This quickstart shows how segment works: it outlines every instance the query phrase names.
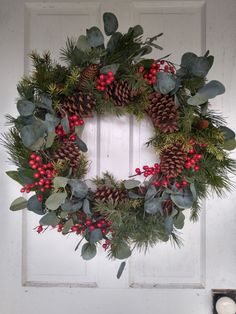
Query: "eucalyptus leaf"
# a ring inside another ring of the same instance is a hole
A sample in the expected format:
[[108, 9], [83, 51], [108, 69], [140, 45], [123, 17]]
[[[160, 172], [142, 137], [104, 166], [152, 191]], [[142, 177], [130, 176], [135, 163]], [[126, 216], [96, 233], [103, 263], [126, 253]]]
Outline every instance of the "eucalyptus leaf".
[[159, 90], [162, 94], [166, 94], [170, 93], [174, 88], [175, 90], [176, 85], [176, 81], [175, 77], [171, 74], [166, 72], [158, 72], [156, 76], [157, 77], [157, 81], [155, 85], [154, 86], [155, 90]]
[[176, 215], [173, 219], [173, 221], [175, 228], [180, 229], [182, 229], [184, 227], [185, 217], [182, 211], [179, 211], [178, 215]]
[[155, 186], [154, 185], [150, 185], [148, 188], [148, 189], [145, 196], [145, 200], [149, 200], [154, 198], [156, 196], [157, 192], [157, 190]]
[[90, 215], [91, 213], [90, 203], [88, 199], [84, 199], [83, 203], [83, 207], [82, 207], [85, 214]]
[[213, 98], [224, 93], [225, 92], [225, 88], [223, 84], [218, 81], [214, 80], [212, 81], [211, 81], [201, 88], [200, 88], [196, 94], [188, 99], [187, 103], [194, 106], [201, 105], [208, 101], [208, 100]]
[[118, 21], [116, 17], [113, 13], [107, 12], [103, 14], [104, 30], [106, 35], [109, 36], [113, 34], [117, 31], [118, 27]]
[[56, 134], [53, 130], [52, 132], [48, 132], [47, 136], [46, 137], [46, 148], [50, 148], [53, 144], [56, 136]]
[[222, 126], [219, 128], [221, 132], [222, 132], [224, 136], [224, 140], [226, 141], [235, 139], [235, 132], [229, 128], [225, 126]]
[[83, 244], [81, 252], [81, 255], [84, 260], [90, 260], [94, 257], [95, 257], [97, 252], [96, 245], [94, 244], [88, 243], [84, 243], [86, 244]]
[[131, 252], [130, 248], [127, 243], [124, 242], [120, 244], [113, 253], [114, 257], [121, 260], [128, 258], [131, 254]]
[[59, 221], [60, 223], [60, 218], [58, 218], [55, 212], [49, 212], [40, 219], [39, 224], [42, 225], [54, 226], [58, 225]]
[[145, 198], [143, 196], [139, 195], [136, 193], [132, 191], [128, 191], [128, 195], [130, 199], [140, 199]]
[[10, 210], [12, 211], [16, 211], [24, 209], [27, 207], [27, 201], [26, 199], [22, 197], [19, 197], [13, 201], [10, 206]]
[[139, 186], [141, 182], [138, 180], [131, 179], [129, 180], [125, 180], [124, 183], [125, 188], [129, 190], [130, 189], [131, 189], [135, 188]]
[[44, 138], [46, 129], [44, 124], [38, 120], [37, 120], [31, 125], [27, 125], [22, 128], [20, 132], [20, 134], [23, 144], [28, 148], [32, 150], [37, 150], [41, 149], [44, 143]]
[[79, 36], [77, 43], [77, 48], [82, 51], [84, 52], [90, 50], [91, 48], [91, 47], [86, 36], [84, 35], [80, 35], [82, 36]]
[[17, 105], [17, 109], [21, 116], [31, 116], [33, 113], [35, 109], [35, 104], [33, 102], [25, 100], [18, 100]]
[[120, 264], [117, 274], [117, 279], [121, 279], [119, 278], [121, 277], [126, 265], [126, 262], [124, 261]]
[[86, 30], [87, 37], [89, 45], [92, 47], [98, 47], [104, 44], [104, 37], [102, 33], [99, 29], [99, 28], [94, 26], [94, 27], [91, 28]]
[[27, 208], [28, 210], [33, 212], [39, 215], [43, 215], [44, 214], [44, 210], [42, 206], [42, 202], [39, 202], [37, 198], [37, 195], [32, 195], [34, 196], [31, 196], [27, 202]]
[[83, 181], [76, 179], [72, 179], [68, 181], [68, 185], [69, 184], [71, 188], [72, 194], [73, 195], [78, 198], [81, 199], [85, 198], [88, 192], [88, 187]]
[[64, 203], [61, 206], [62, 210], [68, 213], [69, 212], [77, 212], [82, 207], [83, 203], [82, 201], [78, 201], [75, 203], [70, 200], [66, 199]]
[[68, 134], [70, 131], [69, 121], [67, 116], [66, 116], [61, 120], [61, 124], [65, 133]]
[[173, 218], [171, 216], [167, 216], [164, 220], [164, 225], [166, 233], [169, 235], [172, 233], [173, 229]]
[[86, 143], [82, 141], [79, 137], [76, 137], [76, 143], [79, 148], [82, 152], [87, 152], [88, 150]]
[[51, 210], [55, 210], [59, 208], [65, 201], [67, 196], [67, 193], [65, 192], [58, 192], [50, 195], [47, 199], [45, 203], [46, 207]]
[[68, 178], [59, 176], [58, 176], [53, 179], [53, 183], [54, 189], [65, 188], [65, 186], [66, 186], [68, 182]]
[[6, 174], [12, 179], [21, 184], [22, 184], [22, 181], [20, 177], [19, 178], [19, 174], [18, 171], [7, 171]]
[[230, 139], [232, 140], [228, 140], [224, 142], [223, 147], [224, 149], [230, 151], [235, 149], [236, 147], [236, 140], [234, 139]]
[[45, 109], [53, 113], [52, 104], [52, 99], [47, 96], [48, 95], [41, 95], [41, 102], [39, 102], [36, 104], [38, 108], [39, 107]]
[[154, 199], [149, 199], [145, 201], [144, 206], [145, 213], [146, 212], [150, 214], [156, 214], [156, 213], [161, 211], [162, 209], [162, 200], [158, 198], [152, 198]]
[[70, 219], [68, 220], [67, 220], [63, 227], [62, 233], [63, 235], [68, 234], [68, 233], [73, 225], [74, 225], [73, 220], [74, 219]]
[[18, 168], [18, 172], [19, 178], [22, 184], [30, 184], [34, 182], [35, 180], [33, 176], [35, 172], [33, 169], [23, 168]]
[[79, 136], [79, 139], [82, 135], [85, 125], [86, 124], [83, 124], [79, 126], [75, 126], [75, 132], [78, 138]]
[[107, 65], [103, 67], [100, 69], [100, 73], [105, 74], [106, 74], [110, 71], [112, 71], [114, 75], [115, 75], [120, 65], [121, 64], [114, 63], [116, 64]]
[[142, 27], [141, 25], [137, 25], [133, 27], [131, 27], [129, 28], [128, 33], [132, 33], [131, 32], [133, 33], [133, 37], [135, 38], [140, 36], [143, 35], [143, 31], [144, 32]]
[[95, 229], [92, 231], [91, 230], [89, 241], [90, 243], [94, 243], [98, 242], [103, 239], [103, 235], [101, 231], [101, 229], [97, 228]]
[[208, 73], [210, 69], [212, 64], [209, 62], [208, 58], [204, 57], [197, 57], [197, 58], [193, 64], [192, 63], [191, 70], [191, 74], [192, 74], [199, 77], [205, 77]]
[[170, 195], [171, 199], [176, 206], [182, 209], [188, 209], [192, 207], [194, 200], [191, 190], [186, 188], [186, 190], [182, 190], [177, 194], [178, 193], [172, 194]]
[[45, 116], [45, 119], [44, 124], [46, 127], [48, 132], [54, 132], [57, 125], [59, 124], [60, 120], [60, 119], [49, 113], [48, 112]]
[[114, 50], [115, 52], [115, 50], [120, 39], [123, 37], [121, 33], [119, 32], [117, 32], [113, 34], [110, 38], [107, 44], [107, 48], [108, 52], [112, 53]]

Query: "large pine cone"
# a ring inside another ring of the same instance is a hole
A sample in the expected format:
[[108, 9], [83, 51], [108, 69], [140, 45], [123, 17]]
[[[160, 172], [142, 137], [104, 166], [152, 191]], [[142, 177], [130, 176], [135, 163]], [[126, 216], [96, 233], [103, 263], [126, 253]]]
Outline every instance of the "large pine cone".
[[176, 177], [182, 173], [186, 160], [187, 155], [186, 151], [185, 151], [182, 143], [178, 142], [175, 143], [162, 150], [160, 154], [160, 168], [162, 173], [166, 176], [172, 178]]
[[105, 100], [111, 100], [113, 101], [115, 105], [120, 107], [125, 106], [131, 102], [137, 95], [137, 91], [134, 91], [129, 85], [127, 81], [114, 81], [113, 83], [108, 86], [106, 92], [105, 90], [104, 96]]
[[152, 121], [154, 126], [158, 128], [164, 133], [171, 133], [175, 132], [179, 130], [178, 126], [179, 114], [172, 96], [168, 95], [164, 95], [159, 92], [153, 92], [149, 97], [150, 105], [147, 110], [147, 112]]
[[94, 200], [106, 202], [104, 201], [111, 201], [118, 202], [123, 200], [126, 199], [126, 193], [122, 190], [118, 188], [112, 188], [105, 186], [101, 187], [99, 187], [96, 191], [94, 195]]
[[71, 167], [73, 172], [75, 172], [78, 168], [80, 161], [80, 150], [76, 144], [72, 141], [68, 141], [70, 140], [63, 142], [63, 143], [55, 152], [53, 156], [53, 159], [54, 161], [65, 160], [69, 161]]
[[66, 97], [61, 105], [59, 111], [63, 117], [66, 113], [69, 117], [70, 116], [77, 114], [81, 118], [91, 117], [94, 110], [96, 106], [97, 101], [96, 100], [90, 92], [86, 94], [80, 91], [78, 91], [71, 95]]
[[88, 67], [83, 70], [80, 76], [79, 80], [78, 89], [84, 89], [87, 85], [89, 81], [94, 81], [96, 77], [98, 74], [98, 65], [96, 64], [90, 64]]

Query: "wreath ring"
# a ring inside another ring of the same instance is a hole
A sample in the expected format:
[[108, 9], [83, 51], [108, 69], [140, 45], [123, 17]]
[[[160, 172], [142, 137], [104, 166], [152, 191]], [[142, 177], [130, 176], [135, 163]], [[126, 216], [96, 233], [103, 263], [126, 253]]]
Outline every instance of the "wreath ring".
[[[35, 51], [30, 54], [33, 65], [32, 73], [22, 78], [17, 87], [19, 94], [17, 103], [18, 117], [7, 116], [11, 127], [2, 140], [9, 153], [10, 159], [17, 167], [17, 171], [8, 171], [7, 174], [22, 185], [21, 193], [34, 193], [27, 201], [23, 195], [12, 202], [10, 209], [14, 211], [25, 208], [42, 216], [36, 230], [39, 234], [50, 226], [63, 234], [76, 233], [80, 238], [78, 245], [84, 240], [81, 253], [83, 259], [88, 260], [96, 255], [97, 245], [101, 244], [108, 256], [124, 260], [130, 256], [134, 247], [144, 249], [159, 242], [172, 240], [179, 245], [178, 230], [184, 227], [184, 210], [191, 208], [191, 220], [197, 220], [201, 200], [208, 196], [209, 188], [220, 196], [232, 187], [227, 173], [235, 173], [236, 164], [226, 151], [236, 148], [235, 133], [226, 126], [223, 117], [210, 109], [209, 100], [225, 92], [223, 84], [214, 80], [206, 83], [206, 76], [213, 64], [214, 59], [207, 50], [206, 55], [198, 57], [195, 53], [188, 52], [183, 55], [179, 67], [172, 63], [167, 56], [156, 60], [143, 57], [155, 49], [162, 49], [156, 42], [162, 34], [143, 40], [143, 28], [139, 25], [132, 27], [124, 34], [118, 32], [118, 21], [115, 15], [107, 12], [103, 16], [105, 34], [110, 37], [105, 48], [103, 33], [96, 27], [92, 27], [76, 40], [68, 39], [65, 48], [60, 51], [66, 66], [53, 61], [47, 51], [41, 56]], [[88, 161], [86, 155], [88, 148], [81, 138], [83, 130], [85, 118], [91, 118], [94, 113], [100, 114], [109, 113], [118, 115], [133, 114], [138, 120], [148, 116], [153, 124], [155, 131], [148, 143], [160, 156], [160, 162], [135, 168], [133, 176], [127, 180], [118, 181], [108, 172], [88, 182], [84, 177], [87, 173]], [[117, 274], [119, 278], [125, 266], [123, 262]]]

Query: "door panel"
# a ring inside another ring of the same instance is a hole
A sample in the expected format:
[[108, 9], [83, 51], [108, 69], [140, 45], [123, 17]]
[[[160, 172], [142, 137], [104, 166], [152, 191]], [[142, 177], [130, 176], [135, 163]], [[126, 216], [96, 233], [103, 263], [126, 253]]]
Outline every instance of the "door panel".
[[[11, 214], [8, 210], [10, 200], [18, 196], [19, 185], [9, 181], [1, 172], [2, 188], [2, 225], [0, 241], [1, 252], [4, 257], [0, 259], [0, 313], [4, 314], [53, 312], [62, 313], [73, 310], [102, 313], [155, 313], [166, 314], [211, 313], [211, 299], [210, 288], [235, 288], [236, 282], [235, 266], [236, 260], [236, 253], [234, 244], [236, 236], [235, 231], [236, 213], [235, 208], [235, 193], [223, 200], [213, 198], [204, 204], [199, 223], [187, 223], [181, 234], [185, 246], [180, 249], [169, 244], [161, 244], [147, 252], [145, 257], [137, 252], [131, 258], [121, 279], [117, 280], [115, 276], [120, 262], [107, 260], [102, 251], [93, 261], [85, 262], [81, 259], [79, 251], [73, 250], [79, 240], [73, 235], [64, 237], [51, 229], [39, 236], [33, 229], [38, 223], [38, 217], [29, 212]], [[52, 51], [53, 58], [58, 59], [60, 48], [64, 46], [67, 36], [77, 36], [93, 25], [102, 26], [102, 12], [111, 11], [118, 15], [121, 31], [125, 31], [129, 26], [140, 23], [144, 28], [146, 36], [151, 36], [160, 32], [165, 32], [159, 43], [165, 49], [152, 57], [157, 57], [172, 53], [171, 59], [178, 64], [184, 51], [193, 51], [199, 54], [210, 48], [216, 57], [216, 62], [209, 78], [219, 79], [226, 84], [227, 93], [214, 102], [214, 108], [222, 110], [225, 116], [229, 116], [230, 127], [236, 128], [235, 101], [235, 67], [236, 33], [235, 28], [236, 4], [234, 0], [226, 0], [223, 5], [221, 0], [193, 1], [107, 1], [62, 2], [46, 1], [42, 2], [18, 0], [0, 0], [0, 20], [1, 38], [5, 44], [1, 47], [0, 58], [1, 68], [4, 74], [0, 87], [2, 96], [1, 103], [3, 113], [16, 113], [14, 101], [17, 96], [15, 86], [21, 75], [30, 71], [30, 65], [26, 55], [35, 47], [40, 53], [46, 49]], [[149, 120], [138, 122], [132, 117], [119, 118], [106, 116], [87, 120], [83, 137], [89, 148], [90, 169], [88, 177], [98, 175], [107, 170], [112, 172], [117, 178], [126, 178], [133, 173], [135, 167], [153, 163], [159, 157], [144, 146], [153, 131]], [[1, 165], [4, 170], [6, 156], [1, 147]], [[1, 117], [2, 127], [5, 120]], [[7, 164], [8, 170], [13, 168]]]

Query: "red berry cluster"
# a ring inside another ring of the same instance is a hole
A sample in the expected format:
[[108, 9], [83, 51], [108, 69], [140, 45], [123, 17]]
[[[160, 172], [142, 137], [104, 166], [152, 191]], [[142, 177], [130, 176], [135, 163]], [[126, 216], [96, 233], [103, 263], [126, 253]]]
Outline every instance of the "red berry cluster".
[[42, 225], [39, 225], [36, 229], [37, 233], [40, 233], [44, 231], [42, 230], [44, 230]]
[[161, 166], [157, 163], [156, 163], [152, 166], [154, 167], [149, 167], [148, 165], [144, 165], [142, 168], [143, 170], [142, 172], [140, 168], [137, 168], [135, 169], [136, 175], [142, 175], [142, 174], [146, 177], [150, 176], [151, 175], [156, 175], [161, 172], [160, 167]]
[[107, 240], [106, 238], [105, 243], [102, 244], [103, 249], [106, 250], [109, 248], [110, 244], [110, 240], [108, 238]]
[[188, 151], [188, 155], [186, 159], [185, 168], [187, 169], [191, 169], [195, 171], [197, 171], [200, 169], [199, 162], [202, 158], [204, 156], [200, 153], [201, 149], [201, 148], [205, 148], [207, 145], [204, 143], [197, 145], [194, 140], [191, 140], [190, 145], [193, 147]]
[[157, 163], [155, 163], [152, 168], [147, 165], [145, 165], [142, 167], [143, 171], [142, 172], [140, 168], [137, 168], [135, 169], [136, 175], [142, 175], [142, 174], [146, 177], [150, 176], [154, 176], [160, 174], [160, 178], [157, 180], [153, 182], [154, 186], [158, 187], [163, 186], [167, 186], [169, 183], [169, 178], [165, 177], [164, 178], [161, 174], [161, 169], [159, 164]]
[[[75, 126], [79, 126], [84, 124], [84, 120], [80, 118], [77, 114], [71, 116], [67, 119], [69, 119], [70, 133], [74, 133], [74, 130]], [[60, 124], [58, 124], [55, 131], [56, 133], [59, 137], [64, 137], [68, 135], [64, 132], [63, 126]], [[71, 140], [75, 140], [76, 139], [76, 135], [75, 134], [71, 134], [70, 137]]]
[[178, 189], [181, 189], [187, 186], [188, 184], [188, 182], [184, 179], [182, 180], [180, 181], [182, 182], [176, 182], [175, 185]]
[[105, 235], [110, 231], [110, 227], [112, 223], [111, 221], [106, 221], [105, 219], [101, 219], [97, 221], [94, 222], [90, 219], [86, 219], [84, 222], [77, 224], [71, 227], [71, 231], [74, 232], [76, 232], [78, 234], [82, 233], [83, 234], [87, 228], [90, 231], [92, 231], [98, 228], [101, 229], [102, 234]]
[[162, 60], [159, 62], [153, 62], [150, 69], [147, 71], [145, 71], [145, 69], [142, 65], [139, 69], [139, 72], [142, 73], [145, 80], [149, 85], [152, 85], [156, 83], [156, 74], [161, 71], [164, 72], [175, 73], [175, 69], [174, 66], [170, 65], [168, 61]]
[[97, 84], [96, 86], [97, 90], [101, 91], [105, 91], [107, 86], [108, 85], [109, 85], [113, 82], [115, 78], [113, 73], [114, 72], [110, 71], [106, 74], [100, 74], [98, 81], [97, 79]]
[[[41, 162], [41, 157], [38, 155], [34, 153], [33, 152], [30, 156], [29, 165], [32, 169], [37, 170], [33, 175], [36, 180], [34, 183], [28, 184], [27, 184], [20, 190], [23, 194], [24, 192], [28, 193], [31, 192], [32, 189], [37, 190], [41, 192], [43, 192], [52, 188], [52, 179], [54, 178], [55, 174], [55, 169], [54, 171], [52, 162], [45, 164]], [[44, 199], [42, 195], [38, 195], [37, 197], [40, 202]]]

